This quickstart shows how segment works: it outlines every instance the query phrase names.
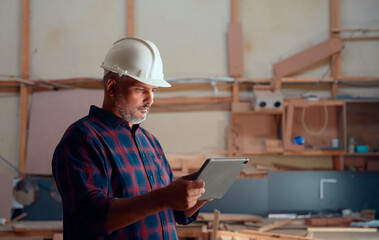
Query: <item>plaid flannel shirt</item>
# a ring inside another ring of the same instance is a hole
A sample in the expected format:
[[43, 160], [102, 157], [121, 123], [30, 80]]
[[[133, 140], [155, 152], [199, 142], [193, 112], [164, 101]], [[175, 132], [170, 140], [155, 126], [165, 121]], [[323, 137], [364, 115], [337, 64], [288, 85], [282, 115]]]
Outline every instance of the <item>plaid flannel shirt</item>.
[[77, 121], [69, 127], [55, 150], [52, 162], [52, 171], [62, 198], [63, 212], [64, 239], [178, 239], [175, 221], [181, 224], [189, 224], [196, 219], [198, 212], [190, 218], [186, 217], [183, 211], [177, 211], [173, 209], [167, 209], [160, 211], [130, 225], [112, 232], [106, 228], [107, 215], [110, 203], [115, 198], [131, 198], [167, 186], [173, 179], [172, 173], [159, 142], [153, 135], [138, 125], [134, 125], [132, 130], [126, 121], [96, 106], [91, 106], [89, 115]]

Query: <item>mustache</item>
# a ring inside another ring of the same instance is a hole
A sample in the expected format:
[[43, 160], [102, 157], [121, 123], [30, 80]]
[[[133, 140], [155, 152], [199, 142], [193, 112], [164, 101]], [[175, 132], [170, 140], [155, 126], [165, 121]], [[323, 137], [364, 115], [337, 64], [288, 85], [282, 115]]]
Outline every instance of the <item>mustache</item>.
[[138, 107], [137, 110], [144, 109], [142, 108], [147, 108], [148, 112], [150, 110], [151, 106], [152, 105], [146, 104], [145, 105]]

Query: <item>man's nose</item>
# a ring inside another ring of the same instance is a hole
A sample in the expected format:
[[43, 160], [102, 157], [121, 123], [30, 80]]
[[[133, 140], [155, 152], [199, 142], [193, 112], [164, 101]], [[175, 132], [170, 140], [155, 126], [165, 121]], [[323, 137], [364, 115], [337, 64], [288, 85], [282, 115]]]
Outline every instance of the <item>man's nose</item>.
[[147, 94], [146, 98], [145, 100], [147, 104], [152, 105], [154, 101], [153, 98], [154, 100], [154, 93], [153, 91], [149, 91]]

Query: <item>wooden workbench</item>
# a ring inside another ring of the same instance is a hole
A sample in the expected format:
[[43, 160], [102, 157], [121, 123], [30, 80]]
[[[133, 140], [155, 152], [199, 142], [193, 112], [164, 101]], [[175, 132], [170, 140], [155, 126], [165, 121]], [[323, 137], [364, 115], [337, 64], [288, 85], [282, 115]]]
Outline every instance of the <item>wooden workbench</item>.
[[63, 230], [63, 225], [62, 221], [18, 221], [20, 222], [11, 223], [1, 226], [0, 227], [0, 240], [4, 237], [27, 237], [29, 238], [35, 236], [40, 236], [41, 238], [39, 239], [58, 239], [62, 236]]

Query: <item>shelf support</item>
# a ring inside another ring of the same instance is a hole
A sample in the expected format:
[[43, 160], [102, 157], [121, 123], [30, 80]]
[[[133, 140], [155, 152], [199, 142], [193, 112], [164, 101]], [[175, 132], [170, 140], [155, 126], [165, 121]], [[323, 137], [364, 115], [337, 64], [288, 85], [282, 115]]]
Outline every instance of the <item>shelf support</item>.
[[127, 32], [129, 37], [133, 37], [134, 35], [134, 0], [127, 0]]
[[[232, 0], [231, 3], [232, 13], [231, 11], [232, 20], [228, 27], [228, 48], [229, 70], [229, 75], [234, 77], [234, 79], [238, 78], [238, 77], [242, 76], [243, 72], [243, 50], [242, 29], [241, 25], [238, 21], [238, 7], [237, 0]], [[239, 102], [239, 84], [235, 80], [232, 87], [233, 102]]]
[[[333, 29], [339, 29], [340, 27], [340, 0], [330, 0], [330, 36], [332, 38], [340, 38], [340, 32], [333, 31]], [[333, 79], [334, 80], [340, 79], [339, 78], [341, 74], [341, 58], [340, 54], [336, 53], [331, 56], [330, 62], [331, 66], [331, 75]], [[337, 83], [333, 82], [331, 85], [331, 95], [333, 99], [335, 99], [338, 93], [338, 87]]]
[[[21, 5], [21, 9], [22, 13], [21, 18], [21, 65], [21, 75], [22, 79], [27, 80], [29, 79], [30, 69], [30, 0], [22, 0]], [[25, 172], [26, 158], [27, 131], [28, 125], [28, 116], [29, 114], [28, 109], [29, 103], [30, 87], [26, 85], [20, 85], [20, 128], [19, 159], [19, 168], [21, 172]]]
[[274, 64], [273, 67], [276, 76], [281, 78], [295, 73], [317, 62], [327, 58], [339, 52], [343, 47], [343, 43], [340, 38], [334, 37], [307, 49], [288, 58]]
[[284, 150], [293, 151], [303, 151], [304, 149], [304, 145], [300, 145], [294, 144], [291, 141], [291, 136], [293, 124], [295, 108], [300, 107], [307, 107], [308, 105], [308, 101], [304, 99], [289, 99], [288, 102], [288, 111], [286, 115], [285, 132], [284, 137], [284, 141], [283, 146], [284, 144]]

